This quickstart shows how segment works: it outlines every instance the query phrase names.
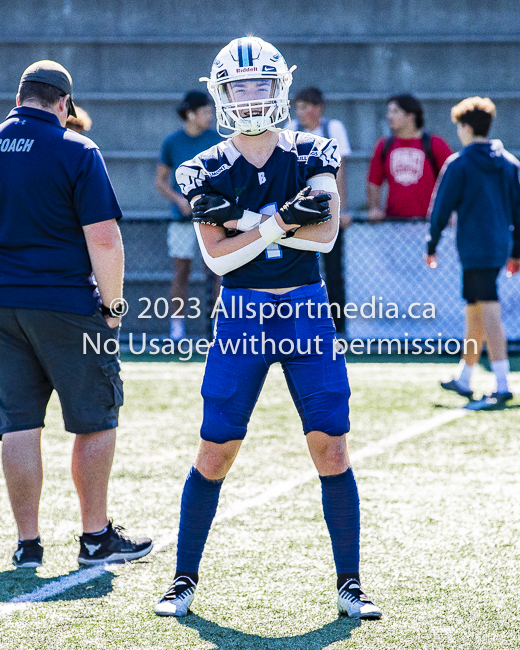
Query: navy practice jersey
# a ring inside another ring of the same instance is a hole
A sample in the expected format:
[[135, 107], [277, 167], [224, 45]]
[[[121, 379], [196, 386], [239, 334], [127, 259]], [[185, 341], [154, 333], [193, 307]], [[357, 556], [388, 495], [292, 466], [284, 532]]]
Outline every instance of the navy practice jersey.
[[[200, 154], [190, 161], [183, 163], [176, 172], [177, 183], [188, 200], [200, 194], [216, 193], [236, 203], [243, 208], [258, 213], [272, 215], [288, 200], [292, 198], [307, 185], [308, 180], [317, 174], [328, 173], [336, 174], [341, 163], [336, 140], [324, 138], [311, 134], [286, 130], [280, 133], [278, 143], [268, 161], [261, 169], [247, 162], [231, 141], [227, 140]], [[222, 285], [229, 288], [280, 288], [314, 283], [320, 280], [318, 253], [293, 249], [275, 243], [270, 245], [258, 256], [250, 262], [224, 276]]]

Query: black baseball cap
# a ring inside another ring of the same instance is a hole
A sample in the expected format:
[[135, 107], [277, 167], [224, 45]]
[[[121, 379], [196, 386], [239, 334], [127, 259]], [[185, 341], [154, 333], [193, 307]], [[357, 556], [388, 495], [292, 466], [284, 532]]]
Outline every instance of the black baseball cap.
[[210, 97], [205, 92], [195, 91], [189, 91], [185, 96], [181, 104], [177, 108], [177, 112], [182, 119], [186, 118], [187, 111], [195, 111], [199, 108], [209, 105], [211, 101]]
[[20, 81], [20, 85], [26, 81], [44, 83], [53, 86], [60, 90], [65, 94], [70, 96], [68, 102], [68, 116], [77, 117], [74, 105], [72, 99], [72, 78], [68, 71], [61, 65], [55, 61], [47, 60], [41, 60], [30, 65], [23, 73]]

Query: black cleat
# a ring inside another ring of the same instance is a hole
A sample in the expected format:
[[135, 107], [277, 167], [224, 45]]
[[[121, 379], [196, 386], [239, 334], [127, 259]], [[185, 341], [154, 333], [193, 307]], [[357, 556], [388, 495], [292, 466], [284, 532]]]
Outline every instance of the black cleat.
[[40, 537], [35, 538], [37, 539], [31, 540], [18, 541], [18, 546], [13, 556], [12, 561], [13, 565], [17, 568], [34, 568], [42, 566], [43, 562], [43, 547], [41, 544]]
[[124, 528], [120, 526], [114, 526], [109, 522], [107, 531], [101, 535], [96, 535], [84, 534], [79, 538], [80, 542], [80, 550], [78, 558], [78, 563], [89, 566], [110, 563], [131, 561], [142, 557], [146, 555], [152, 550], [153, 546], [152, 540], [146, 537], [132, 539], [123, 534]]
[[446, 390], [454, 392], [461, 396], [466, 398], [471, 401], [473, 398], [473, 393], [471, 390], [467, 391], [461, 388], [455, 379], [453, 379], [447, 382], [440, 382], [441, 387]]
[[494, 410], [500, 410], [506, 407], [507, 402], [513, 399], [513, 394], [509, 392], [503, 393], [496, 393], [496, 392], [488, 396], [484, 396], [479, 400], [470, 403], [465, 408], [469, 410], [478, 411], [485, 410], [489, 411]]

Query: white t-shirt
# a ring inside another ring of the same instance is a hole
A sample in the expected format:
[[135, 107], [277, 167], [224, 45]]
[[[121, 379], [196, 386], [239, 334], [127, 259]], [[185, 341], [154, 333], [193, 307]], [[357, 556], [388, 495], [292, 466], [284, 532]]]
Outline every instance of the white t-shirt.
[[[328, 120], [328, 129], [330, 138], [335, 138], [338, 143], [338, 151], [341, 157], [348, 157], [351, 153], [351, 149], [346, 129], [344, 125], [341, 121], [334, 119]], [[324, 131], [321, 123], [316, 129], [309, 133], [323, 137], [324, 137]], [[297, 130], [298, 124], [298, 120], [291, 120], [288, 128], [293, 131]]]

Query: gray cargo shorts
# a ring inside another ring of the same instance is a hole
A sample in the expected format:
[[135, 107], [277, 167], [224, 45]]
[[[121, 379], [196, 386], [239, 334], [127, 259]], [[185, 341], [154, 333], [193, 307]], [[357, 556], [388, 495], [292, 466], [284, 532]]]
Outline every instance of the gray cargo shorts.
[[[99, 311], [92, 316], [37, 309], [0, 307], [0, 434], [43, 427], [46, 409], [53, 389], [57, 391], [60, 400], [66, 431], [77, 434], [87, 434], [117, 427], [119, 407], [123, 404], [123, 389], [118, 354], [106, 353], [103, 344], [110, 339], [117, 340], [119, 328], [111, 329]], [[84, 347], [84, 334], [88, 334], [92, 341], [96, 341], [99, 333], [100, 347], [99, 354], [88, 344]], [[115, 342], [107, 345], [108, 352], [115, 350]]]

